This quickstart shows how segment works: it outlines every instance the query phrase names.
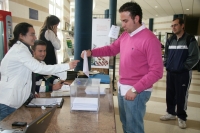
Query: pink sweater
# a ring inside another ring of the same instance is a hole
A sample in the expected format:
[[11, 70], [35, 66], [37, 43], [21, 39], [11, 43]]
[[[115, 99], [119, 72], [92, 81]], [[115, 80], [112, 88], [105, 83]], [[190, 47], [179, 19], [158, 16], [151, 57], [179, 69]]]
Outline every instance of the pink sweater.
[[137, 92], [141, 92], [152, 87], [155, 82], [162, 78], [163, 72], [163, 66], [161, 50], [161, 45], [159, 41], [156, 37], [151, 31], [146, 28], [131, 37], [130, 36], [127, 32], [125, 32], [113, 43], [111, 45], [95, 49], [92, 50], [92, 56], [96, 57], [107, 56], [114, 56], [120, 52], [120, 60], [119, 73], [120, 77], [119, 81], [121, 84], [130, 85], [134, 87], [137, 91]]

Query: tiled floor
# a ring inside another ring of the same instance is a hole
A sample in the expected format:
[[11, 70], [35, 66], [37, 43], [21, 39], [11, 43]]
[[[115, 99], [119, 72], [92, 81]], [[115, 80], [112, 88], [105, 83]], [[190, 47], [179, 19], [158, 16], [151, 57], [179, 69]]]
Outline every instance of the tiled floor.
[[[151, 98], [147, 103], [146, 114], [144, 119], [145, 133], [200, 133], [200, 73], [195, 70], [193, 72], [193, 76], [191, 85], [189, 91], [188, 106], [187, 111], [188, 117], [187, 124], [187, 128], [185, 129], [179, 129], [177, 120], [167, 121], [160, 121], [159, 118], [161, 115], [166, 114], [166, 104], [165, 100], [166, 86], [165, 81], [166, 83], [166, 72], [164, 72], [164, 74], [163, 78], [156, 83], [155, 83], [153, 88], [154, 88], [152, 93]], [[113, 96], [114, 101], [115, 113], [116, 123], [117, 133], [123, 133], [121, 123], [119, 119], [118, 104], [117, 99], [116, 92], [114, 92], [115, 96]], [[119, 60], [118, 58], [116, 65], [116, 82], [118, 81], [119, 77], [118, 71], [119, 65]], [[112, 79], [112, 70], [110, 70], [110, 75]]]

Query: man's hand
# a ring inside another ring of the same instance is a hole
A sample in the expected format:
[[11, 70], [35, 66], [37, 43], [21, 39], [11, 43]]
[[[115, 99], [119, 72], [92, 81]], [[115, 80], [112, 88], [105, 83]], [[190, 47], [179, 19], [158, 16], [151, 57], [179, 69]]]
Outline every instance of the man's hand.
[[80, 61], [78, 60], [74, 60], [70, 62], [69, 63], [70, 69], [74, 69], [76, 67], [78, 62]]
[[40, 98], [40, 95], [37, 93], [33, 94], [35, 95], [35, 98]]
[[134, 100], [137, 95], [137, 93], [134, 93], [130, 90], [132, 89], [129, 89], [126, 94], [125, 97], [126, 100]]
[[64, 80], [60, 80], [60, 83], [65, 85], [69, 85], [72, 84]]
[[81, 57], [82, 58], [84, 58], [84, 52], [86, 51], [87, 53], [87, 57], [91, 57], [92, 53], [91, 50], [85, 50], [83, 52], [82, 50]]
[[63, 84], [62, 85], [61, 81], [60, 81], [55, 84], [54, 85], [53, 83], [52, 90], [57, 90], [61, 89], [61, 88]]

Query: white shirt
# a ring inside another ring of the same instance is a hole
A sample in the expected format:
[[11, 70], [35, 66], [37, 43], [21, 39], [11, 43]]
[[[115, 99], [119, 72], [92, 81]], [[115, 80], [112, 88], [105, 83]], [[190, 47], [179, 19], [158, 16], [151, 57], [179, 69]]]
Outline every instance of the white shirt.
[[143, 22], [142, 25], [137, 29], [128, 35], [130, 35], [132, 37], [133, 36], [142, 30], [146, 28], [145, 24]]
[[37, 60], [33, 58], [27, 46], [22, 43], [23, 42], [17, 41], [6, 54], [1, 63], [1, 69], [0, 94], [0, 103], [17, 109], [18, 108], [23, 105], [23, 103], [27, 100], [29, 96], [31, 91], [32, 81], [32, 72], [47, 75], [52, 75], [52, 74], [67, 70], [70, 68], [68, 64], [48, 65], [44, 65]]

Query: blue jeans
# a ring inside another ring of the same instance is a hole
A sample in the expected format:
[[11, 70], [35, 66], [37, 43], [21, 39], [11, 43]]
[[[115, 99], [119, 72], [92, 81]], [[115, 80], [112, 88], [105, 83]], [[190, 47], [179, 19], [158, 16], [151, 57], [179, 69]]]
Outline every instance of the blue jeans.
[[0, 122], [2, 120], [9, 115], [15, 111], [16, 109], [3, 104], [0, 104]]
[[144, 91], [138, 94], [137, 95], [133, 101], [126, 100], [123, 95], [122, 97], [121, 94], [120, 90], [119, 89], [118, 99], [119, 109], [120, 119], [122, 123], [122, 126], [124, 133], [144, 133], [144, 125], [143, 120], [146, 110], [146, 104], [149, 99], [151, 95], [151, 92], [149, 91]]

